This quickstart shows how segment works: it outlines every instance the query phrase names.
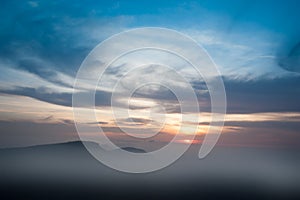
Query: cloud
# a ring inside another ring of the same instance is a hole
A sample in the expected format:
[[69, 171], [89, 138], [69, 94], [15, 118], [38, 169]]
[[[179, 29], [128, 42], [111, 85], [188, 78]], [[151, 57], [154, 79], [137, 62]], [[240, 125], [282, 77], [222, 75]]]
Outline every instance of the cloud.
[[18, 87], [14, 90], [2, 90], [1, 92], [3, 93], [16, 95], [25, 96], [31, 97], [38, 100], [43, 101], [54, 104], [59, 105], [67, 106], [71, 106], [71, 99], [72, 95], [69, 93], [48, 93], [46, 89], [47, 88], [37, 88], [39, 89], [33, 88], [22, 87]]
[[[227, 113], [245, 113], [268, 112], [300, 112], [300, 94], [298, 89], [300, 86], [300, 78], [296, 76], [282, 78], [261, 80], [249, 81], [230, 80], [225, 78], [224, 80], [227, 97]], [[164, 88], [157, 88], [154, 90], [147, 91], [149, 90], [140, 91], [132, 96], [137, 102], [134, 104], [128, 106], [130, 110], [148, 109], [159, 105], [164, 107], [167, 113], [180, 113], [180, 107], [175, 95]], [[49, 88], [43, 87], [36, 88], [28, 87], [16, 87], [12, 89], [0, 89], [2, 93], [18, 95], [31, 97], [43, 101], [59, 105], [68, 106], [72, 106], [72, 93], [66, 92], [55, 92]], [[205, 89], [205, 84], [201, 81], [193, 81], [192, 83], [193, 87], [198, 95], [198, 99], [200, 106], [200, 110], [203, 112], [210, 112], [210, 100], [209, 93], [201, 93], [197, 91]], [[96, 106], [111, 106], [111, 92], [99, 90], [96, 93]], [[117, 98], [117, 106], [121, 108], [127, 108], [127, 104]], [[150, 99], [156, 104], [150, 106], [144, 99]], [[122, 95], [117, 95], [117, 97], [122, 97]], [[184, 102], [188, 105], [188, 100]], [[140, 100], [143, 104], [139, 105]], [[193, 110], [188, 111], [193, 113]]]
[[121, 119], [121, 120], [123, 124], [128, 125], [142, 125], [142, 126], [153, 122], [153, 120], [144, 118], [130, 117], [131, 118]]
[[[296, 35], [299, 28], [290, 25], [296, 24], [298, 15], [291, 5], [297, 7], [293, 1], [288, 4], [274, 3], [274, 9], [283, 9], [274, 18], [278, 19], [274, 26], [274, 19], [264, 15], [264, 9], [268, 4], [266, 0], [261, 3], [249, 2], [245, 4], [236, 3], [229, 8], [226, 3], [221, 3], [224, 13], [209, 12], [204, 6], [215, 7], [214, 3], [199, 3], [195, 2], [185, 3], [175, 2], [157, 7], [145, 2], [135, 5], [136, 9], [128, 8], [128, 3], [103, 2], [96, 4], [92, 1], [85, 2], [84, 6], [59, 1], [47, 2], [39, 2], [33, 1], [18, 3], [11, 1], [2, 6], [1, 18], [6, 20], [1, 22], [0, 35], [0, 47], [1, 57], [17, 62], [18, 67], [25, 69], [42, 77], [58, 83], [63, 82], [54, 75], [59, 71], [73, 77], [81, 63], [90, 50], [100, 42], [114, 34], [132, 27], [149, 26], [161, 26], [173, 28], [188, 34], [207, 49], [221, 69], [222, 75], [251, 79], [261, 74], [274, 76], [278, 64], [271, 59], [267, 61], [261, 60], [261, 56], [276, 56], [276, 50], [281, 42], [273, 31], [258, 25], [267, 23], [274, 29], [286, 29], [287, 36]], [[35, 67], [40, 62], [47, 63], [47, 69]], [[282, 23], [281, 17], [292, 23]], [[253, 26], [245, 25], [248, 21], [253, 22]], [[28, 57], [33, 69], [28, 68]], [[285, 13], [292, 13], [294, 17], [290, 17]], [[149, 5], [147, 9], [143, 9], [145, 5]], [[276, 75], [280, 75], [280, 69]], [[189, 24], [188, 29], [185, 24]]]
[[281, 58], [279, 58], [279, 65], [283, 68], [288, 71], [300, 73], [300, 42], [296, 44], [295, 44], [289, 51], [287, 55]]
[[300, 112], [300, 92], [298, 88], [300, 87], [300, 77], [296, 76], [280, 78], [275, 79], [251, 81], [243, 82], [244, 81], [225, 80], [225, 87], [227, 96], [228, 110], [229, 113], [244, 113], [267, 112]]
[[[58, 93], [52, 92], [47, 88], [37, 88], [19, 87], [14, 88], [16, 89], [6, 90], [4, 89], [0, 90], [1, 93], [10, 94], [15, 95], [26, 96], [42, 101], [58, 105], [66, 106], [71, 107], [72, 105], [72, 93]], [[95, 95], [95, 102], [96, 106], [110, 106], [111, 104], [111, 93], [104, 91], [97, 91]], [[85, 104], [81, 105], [84, 107], [90, 105], [83, 105]]]
[[66, 80], [60, 79], [59, 73], [57, 71], [53, 70], [53, 67], [49, 66], [49, 64], [42, 60], [40, 60], [37, 58], [31, 57], [33, 58], [28, 58], [20, 59], [18, 62], [17, 67], [24, 70], [37, 75], [42, 78], [50, 82], [66, 87], [70, 88], [73, 87], [73, 84], [68, 82], [68, 80]]
[[274, 146], [272, 147], [281, 146], [290, 146], [297, 147], [300, 145], [299, 140], [300, 142], [300, 135], [298, 131], [300, 127], [299, 126], [299, 122], [291, 122], [269, 121], [264, 122], [226, 122], [225, 130], [220, 139], [218, 143], [220, 144], [232, 146]]
[[[284, 77], [272, 79], [261, 79], [246, 81], [234, 79], [223, 78], [226, 92], [227, 100], [227, 113], [246, 113], [269, 112], [300, 112], [300, 92], [298, 88], [300, 87], [300, 76], [290, 76], [288, 77]], [[203, 106], [199, 106], [201, 111], [209, 111], [211, 105], [207, 104]], [[203, 86], [203, 82], [199, 81], [200, 82], [194, 81], [193, 86], [194, 88], [198, 88]], [[209, 101], [209, 95], [205, 94], [201, 96], [204, 102]]]
[[109, 36], [122, 30], [127, 21], [126, 17], [113, 16], [108, 18], [98, 15], [108, 8], [102, 6], [103, 1], [100, 5], [95, 5], [91, 2], [86, 2], [84, 6], [77, 6], [58, 1], [48, 2], [37, 2], [33, 1], [18, 3], [12, 1], [5, 3], [1, 9], [0, 17], [6, 20], [1, 20], [0, 25], [0, 59], [11, 63], [11, 66], [34, 74], [50, 82], [67, 87], [72, 86], [73, 82], [66, 79], [74, 76], [81, 63], [90, 50], [101, 41]]

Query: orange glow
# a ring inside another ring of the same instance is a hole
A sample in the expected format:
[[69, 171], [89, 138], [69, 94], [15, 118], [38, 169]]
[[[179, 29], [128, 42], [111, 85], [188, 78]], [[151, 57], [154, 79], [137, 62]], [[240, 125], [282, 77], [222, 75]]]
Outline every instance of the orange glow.
[[193, 143], [193, 140], [189, 140], [187, 139], [182, 141], [184, 141], [184, 143]]
[[181, 143], [192, 144], [197, 144], [201, 142], [198, 140], [185, 139], [183, 140], [178, 141]]

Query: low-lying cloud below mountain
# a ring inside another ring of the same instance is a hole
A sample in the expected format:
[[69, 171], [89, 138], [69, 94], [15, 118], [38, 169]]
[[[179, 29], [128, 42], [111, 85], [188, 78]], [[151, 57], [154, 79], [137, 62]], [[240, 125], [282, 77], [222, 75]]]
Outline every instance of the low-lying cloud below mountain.
[[[170, 166], [161, 170], [145, 174], [131, 174], [119, 172], [105, 166], [92, 157], [80, 142], [71, 142], [62, 144], [44, 145], [24, 148], [4, 149], [0, 150], [0, 158], [1, 162], [0, 179], [1, 191], [6, 195], [17, 197], [28, 195], [32, 197], [52, 197], [56, 199], [71, 197], [74, 199], [87, 198], [97, 199], [101, 198], [108, 199], [117, 199], [153, 197], [154, 198], [195, 199], [204, 197], [208, 199], [226, 197], [242, 197], [247, 199], [252, 198], [258, 199], [267, 197], [282, 198], [286, 195], [295, 196], [299, 194], [300, 176], [298, 172], [300, 165], [299, 149], [222, 147], [216, 147], [205, 159], [199, 160], [197, 156], [198, 145], [193, 145], [184, 156]], [[145, 150], [125, 146], [124, 150], [136, 153], [143, 153]]]

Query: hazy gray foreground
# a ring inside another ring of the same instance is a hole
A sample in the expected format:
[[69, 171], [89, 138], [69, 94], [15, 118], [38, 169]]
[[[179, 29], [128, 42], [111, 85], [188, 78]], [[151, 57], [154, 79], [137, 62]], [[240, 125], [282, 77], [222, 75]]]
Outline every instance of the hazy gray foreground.
[[[185, 196], [209, 195], [211, 193], [204, 193], [209, 191], [213, 194], [217, 194], [221, 190], [226, 193], [239, 194], [249, 191], [250, 195], [254, 192], [268, 196], [282, 197], [286, 198], [289, 195], [296, 195], [300, 190], [300, 150], [296, 148], [294, 149], [278, 148], [266, 148], [216, 147], [211, 154], [203, 160], [199, 160], [196, 153], [200, 146], [195, 145], [185, 155], [172, 165], [164, 169], [152, 173], [144, 174], [127, 174], [113, 170], [103, 165], [92, 157], [85, 149], [80, 142], [72, 142], [68, 143], [37, 146], [31, 147], [0, 150], [0, 158], [1, 162], [0, 179], [2, 190], [11, 191], [17, 189], [29, 187], [36, 188], [43, 186], [49, 188], [53, 188], [57, 187], [63, 190], [70, 188], [78, 188], [71, 191], [72, 193], [84, 188], [88, 188], [89, 193], [94, 192], [96, 194], [103, 192], [107, 196], [111, 194], [116, 195], [123, 193], [130, 194], [153, 194], [157, 193], [165, 195], [178, 194]], [[144, 150], [131, 148], [126, 149], [140, 153]]]

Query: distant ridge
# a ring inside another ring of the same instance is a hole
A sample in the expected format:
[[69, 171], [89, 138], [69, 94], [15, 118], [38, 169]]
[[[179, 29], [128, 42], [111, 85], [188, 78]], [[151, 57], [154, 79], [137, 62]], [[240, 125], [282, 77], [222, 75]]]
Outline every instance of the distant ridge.
[[[6, 148], [0, 149], [1, 150], [14, 150], [39, 149], [58, 148], [66, 147], [69, 148], [85, 148], [83, 142], [81, 141], [67, 141], [69, 142], [58, 143], [46, 144], [42, 144], [30, 146], [22, 147], [16, 147]], [[148, 153], [143, 149], [133, 147], [121, 147], [123, 150], [134, 153]], [[99, 144], [94, 142], [88, 141], [84, 142], [94, 146], [103, 150]]]
[[122, 147], [124, 148], [120, 148], [129, 152], [136, 153], [147, 153], [145, 150], [137, 148], [131, 147]]

